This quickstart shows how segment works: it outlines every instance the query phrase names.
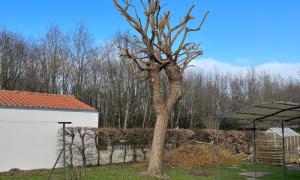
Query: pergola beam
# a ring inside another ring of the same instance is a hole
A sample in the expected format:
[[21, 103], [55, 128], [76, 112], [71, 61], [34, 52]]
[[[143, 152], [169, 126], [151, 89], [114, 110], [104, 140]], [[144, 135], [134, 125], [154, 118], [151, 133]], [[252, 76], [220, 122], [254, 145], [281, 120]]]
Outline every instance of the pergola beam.
[[291, 108], [285, 109], [283, 109], [277, 112], [267, 115], [266, 115], [263, 117], [255, 119], [256, 120], [261, 120], [265, 119], [269, 117], [271, 117], [283, 112], [291, 110], [300, 108], [300, 106], [296, 106]]
[[[238, 114], [250, 115], [263, 116], [262, 114], [252, 113], [240, 113]], [[290, 116], [286, 116], [274, 115], [274, 117], [278, 117], [289, 118], [295, 118], [297, 117]], [[299, 118], [298, 115], [297, 118]], [[299, 113], [300, 113], [300, 112], [299, 111]]]

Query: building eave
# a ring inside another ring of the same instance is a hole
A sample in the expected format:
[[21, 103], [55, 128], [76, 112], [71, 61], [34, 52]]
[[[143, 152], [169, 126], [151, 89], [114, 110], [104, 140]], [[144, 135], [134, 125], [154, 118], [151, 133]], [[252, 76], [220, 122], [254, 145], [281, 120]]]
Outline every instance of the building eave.
[[98, 113], [98, 111], [97, 110], [93, 110], [77, 109], [59, 108], [55, 108], [39, 107], [31, 107], [25, 106], [27, 107], [23, 106], [2, 106], [4, 105], [0, 106], [0, 109], [9, 109], [26, 110], [36, 110], [53, 111], [57, 111], [74, 112], [79, 112], [94, 113]]

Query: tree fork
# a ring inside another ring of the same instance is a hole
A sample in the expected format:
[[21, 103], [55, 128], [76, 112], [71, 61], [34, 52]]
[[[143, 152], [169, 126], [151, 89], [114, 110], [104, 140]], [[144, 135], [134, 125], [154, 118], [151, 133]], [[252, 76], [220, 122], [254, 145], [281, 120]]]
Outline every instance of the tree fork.
[[163, 163], [163, 154], [165, 142], [167, 128], [169, 119], [174, 105], [182, 95], [182, 77], [180, 72], [180, 68], [175, 63], [171, 62], [171, 63], [167, 64], [165, 70], [167, 75], [169, 79], [170, 90], [170, 94], [166, 103], [161, 95], [160, 88], [160, 72], [155, 69], [150, 73], [150, 78], [152, 89], [153, 96], [154, 100], [154, 106], [156, 113], [156, 120], [153, 138], [151, 150], [150, 160], [147, 171], [142, 174], [150, 176], [165, 177], [162, 171]]

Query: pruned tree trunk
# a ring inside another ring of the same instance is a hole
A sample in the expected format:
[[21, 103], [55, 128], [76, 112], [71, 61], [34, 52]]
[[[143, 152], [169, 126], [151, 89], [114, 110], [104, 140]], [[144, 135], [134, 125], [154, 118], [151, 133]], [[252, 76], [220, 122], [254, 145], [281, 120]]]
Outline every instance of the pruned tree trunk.
[[143, 154], [143, 160], [146, 160], [146, 153], [147, 153], [143, 145], [141, 148], [141, 150]]
[[163, 162], [162, 163], [163, 157], [163, 153], [165, 142], [166, 133], [169, 117], [170, 119], [171, 112], [175, 103], [179, 100], [182, 95], [182, 76], [179, 67], [174, 63], [170, 63], [166, 66], [165, 71], [168, 77], [170, 89], [169, 96], [165, 102], [161, 94], [160, 87], [160, 73], [155, 71], [150, 73], [150, 80], [152, 89], [154, 106], [156, 114], [156, 121], [153, 138], [151, 150], [150, 160], [147, 171], [144, 173], [151, 176], [163, 176], [162, 168]]
[[71, 141], [69, 145], [69, 154], [70, 158], [69, 156], [70, 161], [70, 165], [69, 163], [70, 167], [73, 167], [73, 147], [75, 136], [75, 134], [71, 136]]
[[124, 152], [123, 159], [123, 163], [126, 163], [127, 149], [127, 145], [125, 141], [124, 146]]
[[109, 157], [109, 164], [110, 164], [114, 163], [111, 161], [113, 161], [113, 157], [114, 149], [115, 148], [114, 145], [112, 145]]
[[81, 141], [81, 145], [79, 149], [80, 153], [82, 157], [82, 166], [85, 167], [86, 167], [87, 163], [85, 162], [87, 162], [86, 153], [86, 149], [85, 138], [86, 134], [85, 130], [78, 129], [78, 133]]
[[166, 109], [163, 109], [162, 112], [157, 114], [156, 122], [154, 132], [152, 145], [151, 150], [150, 159], [147, 171], [144, 173], [151, 176], [161, 176], [163, 175], [162, 170], [162, 163], [163, 151], [165, 142], [165, 138], [168, 120], [169, 118], [168, 112], [167, 114]]
[[100, 140], [99, 141], [99, 136], [98, 132], [94, 132], [96, 131], [92, 132], [94, 133], [94, 141], [96, 149], [97, 157], [97, 166], [100, 166], [101, 162], [100, 164], [101, 159], [101, 155], [100, 150], [101, 152], [101, 146], [99, 142]]
[[137, 148], [135, 144], [133, 144], [132, 146], [133, 156], [133, 160], [132, 158], [133, 162], [137, 162]]
[[[127, 36], [122, 38], [125, 39], [125, 47], [119, 47], [123, 50], [121, 55], [133, 61], [142, 72], [147, 72], [138, 76], [144, 80], [149, 79], [152, 90], [152, 95], [153, 105], [156, 115], [156, 120], [149, 164], [148, 169], [143, 173], [147, 175], [160, 177], [163, 176], [162, 167], [162, 160], [165, 141], [166, 131], [171, 113], [175, 104], [180, 98], [182, 94], [182, 74], [192, 60], [203, 54], [199, 48], [199, 44], [191, 42], [185, 42], [188, 33], [200, 30], [208, 13], [207, 12], [197, 28], [187, 28], [188, 22], [195, 18], [190, 14], [195, 5], [192, 5], [181, 22], [175, 26], [171, 26], [170, 21], [171, 14], [170, 11], [161, 13], [161, 5], [160, 0], [156, 0], [140, 1], [145, 20], [144, 24], [139, 15], [137, 7], [130, 0], [125, 0], [121, 3], [117, 0], [113, 0], [115, 7], [125, 18], [130, 26], [135, 29], [139, 36], [135, 35], [131, 38]], [[164, 97], [161, 93], [161, 78], [160, 80], [161, 71], [165, 71], [168, 78], [169, 86], [169, 90]], [[128, 44], [134, 47], [131, 49], [128, 48]], [[176, 43], [180, 46], [174, 47]]]
[[97, 150], [97, 166], [100, 166], [101, 165], [100, 160], [101, 162], [101, 157], [100, 150], [97, 148], [96, 152]]

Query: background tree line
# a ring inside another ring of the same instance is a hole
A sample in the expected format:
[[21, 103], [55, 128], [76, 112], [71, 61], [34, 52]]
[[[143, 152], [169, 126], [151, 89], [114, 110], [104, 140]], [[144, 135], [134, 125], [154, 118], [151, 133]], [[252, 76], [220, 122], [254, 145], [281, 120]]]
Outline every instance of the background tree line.
[[[138, 77], [137, 68], [129, 61], [124, 61], [119, 52], [119, 46], [123, 44], [118, 36], [100, 44], [96, 44], [93, 36], [83, 23], [79, 23], [73, 31], [65, 33], [56, 25], [50, 26], [44, 35], [38, 37], [26, 38], [19, 34], [3, 28], [0, 29], [0, 88], [7, 90], [16, 90], [51, 93], [71, 94], [94, 107], [99, 111], [99, 126], [124, 128], [153, 127], [155, 119], [151, 99], [151, 91], [147, 81], [139, 82], [143, 77]], [[298, 77], [288, 79], [278, 76], [273, 76], [264, 72], [258, 72], [252, 67], [246, 72], [238, 75], [217, 73], [206, 73], [192, 68], [185, 73], [183, 98], [177, 103], [169, 122], [169, 128], [214, 128], [216, 124], [216, 117], [221, 114], [237, 110], [244, 106], [265, 101], [274, 101], [279, 100], [300, 102], [300, 81]], [[167, 80], [163, 76], [162, 91], [167, 93], [168, 87]]]

